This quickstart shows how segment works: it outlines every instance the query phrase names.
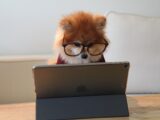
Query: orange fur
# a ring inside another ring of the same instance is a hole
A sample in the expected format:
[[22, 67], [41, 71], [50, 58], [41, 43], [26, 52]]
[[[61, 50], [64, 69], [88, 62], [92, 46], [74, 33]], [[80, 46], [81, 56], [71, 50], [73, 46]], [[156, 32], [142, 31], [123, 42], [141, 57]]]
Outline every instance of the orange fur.
[[[101, 15], [96, 15], [86, 12], [81, 11], [79, 12], [73, 13], [67, 16], [63, 17], [59, 24], [56, 35], [54, 47], [57, 51], [58, 49], [58, 54], [60, 54], [62, 58], [68, 62], [72, 61], [72, 62], [73, 63], [79, 63], [77, 62], [73, 62], [74, 61], [76, 61], [76, 59], [74, 60], [74, 58], [66, 55], [65, 54], [62, 47], [63, 40], [63, 38], [65, 43], [70, 43], [75, 41], [76, 40], [80, 41], [82, 44], [93, 43], [108, 43], [108, 40], [106, 36], [105, 35], [104, 29], [106, 24], [106, 17], [105, 17]], [[101, 55], [97, 56], [89, 56], [91, 59], [91, 61], [98, 61], [96, 60], [100, 59]]]

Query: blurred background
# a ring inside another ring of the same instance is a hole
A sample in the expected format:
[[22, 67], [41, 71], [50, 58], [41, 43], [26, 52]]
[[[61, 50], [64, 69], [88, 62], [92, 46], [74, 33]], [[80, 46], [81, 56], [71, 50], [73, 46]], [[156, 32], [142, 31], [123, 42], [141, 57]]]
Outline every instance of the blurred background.
[[[52, 49], [55, 33], [58, 22], [60, 18], [69, 13], [81, 10], [96, 13], [102, 14], [107, 16], [110, 11], [114, 11], [122, 13], [126, 13], [134, 15], [138, 15], [147, 16], [153, 18], [159, 19], [160, 15], [160, 0], [67, 0], [4, 0], [0, 0], [0, 104], [4, 103], [25, 102], [35, 101], [34, 82], [32, 76], [32, 65], [47, 64], [47, 60], [51, 57], [54, 57], [54, 53]], [[131, 61], [131, 67], [129, 80], [128, 82], [127, 93], [134, 93], [138, 94], [143, 93], [156, 93], [160, 92], [160, 61], [160, 53], [159, 55], [160, 48], [157, 44], [159, 45], [160, 37], [158, 36], [155, 41], [151, 40], [157, 47], [150, 53], [150, 57], [146, 54], [147, 58], [153, 57], [153, 60], [148, 60], [144, 57], [141, 58], [141, 63], [143, 61], [147, 61], [146, 64], [138, 67], [134, 67], [142, 64], [135, 64], [139, 62], [134, 63], [135, 59], [138, 61], [139, 56], [133, 55], [137, 58], [130, 58], [130, 54], [129, 47], [123, 46], [121, 40], [112, 43], [112, 39], [110, 39], [111, 43], [111, 49], [107, 49], [109, 53], [105, 55], [108, 60], [113, 61], [125, 60], [126, 61]], [[122, 48], [127, 48], [120, 51], [114, 49], [114, 52], [112, 52], [112, 45], [119, 46], [120, 44]], [[123, 51], [127, 51], [128, 54], [122, 59], [117, 56]], [[136, 47], [138, 43], [142, 44], [146, 42], [143, 40], [144, 42], [135, 42], [135, 53], [139, 53]], [[148, 64], [152, 64], [152, 69], [148, 68]], [[147, 51], [146, 49], [150, 50], [144, 46], [143, 52]], [[156, 32], [160, 33], [160, 29], [158, 27]], [[157, 53], [152, 56], [152, 52], [156, 52]], [[159, 24], [160, 19], [156, 24]], [[150, 69], [149, 72], [145, 70]], [[154, 70], [155, 66], [157, 68]], [[151, 47], [154, 48], [154, 45]]]

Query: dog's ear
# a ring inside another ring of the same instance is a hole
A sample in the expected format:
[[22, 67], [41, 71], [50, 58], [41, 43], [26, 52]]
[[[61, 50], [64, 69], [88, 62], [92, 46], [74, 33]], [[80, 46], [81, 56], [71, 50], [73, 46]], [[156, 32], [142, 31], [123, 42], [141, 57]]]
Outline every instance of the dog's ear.
[[95, 23], [97, 31], [98, 30], [103, 30], [104, 29], [106, 25], [106, 21], [107, 21], [105, 16], [102, 16], [96, 15], [94, 18]]
[[71, 21], [67, 19], [63, 18], [65, 19], [62, 19], [60, 22], [60, 26], [64, 31], [68, 31], [68, 32], [72, 31], [73, 27]]

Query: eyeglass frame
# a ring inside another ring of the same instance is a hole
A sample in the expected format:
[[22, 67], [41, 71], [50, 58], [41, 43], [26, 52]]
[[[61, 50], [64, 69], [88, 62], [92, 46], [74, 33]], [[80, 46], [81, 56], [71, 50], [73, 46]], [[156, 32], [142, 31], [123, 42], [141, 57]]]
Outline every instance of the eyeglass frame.
[[105, 43], [95, 43], [97, 44], [101, 44], [105, 45], [104, 50], [100, 53], [95, 55], [91, 54], [90, 54], [89, 49], [90, 46], [95, 45], [93, 44], [85, 45], [80, 43], [78, 44], [82, 45], [83, 48], [82, 48], [80, 53], [75, 55], [71, 55], [66, 52], [65, 47], [70, 44], [76, 44], [73, 42], [64, 44], [64, 39], [63, 37], [63, 42], [62, 46], [64, 47], [64, 51], [66, 55], [71, 56], [78, 56], [79, 55], [84, 51], [85, 47], [87, 47], [87, 51], [91, 56], [96, 56], [100, 55], [105, 51], [107, 46], [108, 46], [108, 42], [104, 39]]

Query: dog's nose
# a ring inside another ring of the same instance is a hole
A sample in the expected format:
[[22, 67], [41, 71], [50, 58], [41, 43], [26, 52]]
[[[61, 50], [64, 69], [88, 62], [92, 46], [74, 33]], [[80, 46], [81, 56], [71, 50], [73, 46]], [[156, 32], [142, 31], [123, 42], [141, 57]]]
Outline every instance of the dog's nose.
[[81, 58], [85, 59], [89, 56], [87, 54], [83, 54], [82, 53]]

